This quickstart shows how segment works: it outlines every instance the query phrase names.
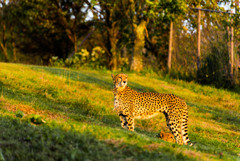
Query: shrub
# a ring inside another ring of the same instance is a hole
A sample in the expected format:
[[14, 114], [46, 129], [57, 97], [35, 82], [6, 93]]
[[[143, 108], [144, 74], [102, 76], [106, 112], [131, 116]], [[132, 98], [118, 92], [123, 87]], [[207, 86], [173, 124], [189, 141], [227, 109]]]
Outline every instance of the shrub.
[[212, 47], [212, 49], [211, 53], [206, 54], [206, 56], [202, 61], [201, 67], [197, 75], [198, 82], [202, 84], [206, 84], [213, 85], [219, 88], [220, 87], [225, 87], [223, 88], [230, 87], [231, 83], [231, 81], [229, 73], [229, 61], [228, 52], [215, 47]]
[[106, 66], [107, 63], [105, 62], [107, 61], [104, 55], [105, 52], [101, 47], [97, 46], [95, 47], [94, 47], [91, 53], [86, 49], [82, 49], [78, 52], [73, 55], [73, 57], [65, 59], [66, 60], [60, 59], [56, 56], [52, 57], [50, 60], [50, 64], [51, 66], [60, 67], [79, 68], [82, 66], [88, 66], [96, 68], [102, 67]]

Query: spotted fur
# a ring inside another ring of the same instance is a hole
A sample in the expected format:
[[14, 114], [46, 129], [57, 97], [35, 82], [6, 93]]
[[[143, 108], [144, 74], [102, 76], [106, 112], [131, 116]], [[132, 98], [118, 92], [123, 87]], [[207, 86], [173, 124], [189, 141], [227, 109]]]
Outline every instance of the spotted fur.
[[175, 139], [172, 133], [166, 133], [162, 131], [161, 131], [159, 135], [157, 136], [161, 139], [169, 142], [175, 143]]
[[122, 127], [131, 131], [134, 131], [134, 119], [143, 119], [152, 117], [162, 112], [165, 116], [168, 128], [170, 129], [175, 138], [177, 143], [181, 145], [183, 144], [187, 145], [190, 141], [188, 137], [188, 112], [187, 105], [185, 101], [179, 97], [172, 94], [167, 94], [151, 93], [149, 92], [145, 93], [141, 93], [134, 90], [127, 86], [127, 74], [117, 74], [116, 76], [112, 75], [113, 80], [114, 84], [114, 108], [117, 112], [120, 118]]

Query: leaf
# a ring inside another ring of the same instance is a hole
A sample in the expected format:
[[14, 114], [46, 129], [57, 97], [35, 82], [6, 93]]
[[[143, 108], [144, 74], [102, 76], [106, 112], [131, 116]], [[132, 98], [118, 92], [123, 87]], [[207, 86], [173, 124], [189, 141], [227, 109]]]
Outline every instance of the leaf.
[[0, 148], [0, 161], [5, 161], [5, 159], [2, 153], [2, 150]]

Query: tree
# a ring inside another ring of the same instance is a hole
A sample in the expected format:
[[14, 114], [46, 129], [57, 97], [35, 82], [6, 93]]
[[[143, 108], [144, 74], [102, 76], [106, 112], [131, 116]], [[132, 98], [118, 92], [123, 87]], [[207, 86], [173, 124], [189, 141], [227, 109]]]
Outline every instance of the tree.
[[102, 10], [102, 12], [101, 12], [105, 20], [105, 24], [103, 21], [103, 25], [106, 32], [107, 37], [106, 38], [106, 45], [107, 53], [109, 54], [110, 58], [108, 61], [109, 66], [112, 70], [116, 70], [117, 69], [118, 55], [117, 47], [119, 30], [119, 17], [116, 16], [119, 16], [119, 12], [118, 8], [119, 6], [119, 2], [108, 0], [110, 1], [99, 1], [99, 4]]
[[6, 12], [7, 14], [6, 9], [6, 0], [1, 0], [0, 7], [0, 26], [1, 24], [0, 33], [0, 48], [3, 53], [5, 61], [7, 62], [9, 61], [8, 52], [7, 54], [8, 47], [7, 49], [8, 42], [8, 38], [9, 34], [7, 30], [7, 19]]
[[181, 20], [185, 17], [188, 10], [189, 10], [187, 6], [186, 1], [175, 0], [159, 1], [153, 1], [147, 0], [147, 10], [144, 11], [144, 13], [149, 20], [148, 26], [147, 27], [149, 35], [149, 39], [147, 36], [147, 46], [146, 46], [149, 50], [153, 52], [158, 61], [159, 67], [164, 70], [166, 70], [165, 69], [167, 65], [167, 58], [168, 60], [168, 66], [170, 70], [171, 64], [171, 54], [172, 53], [167, 50], [171, 50], [171, 45], [170, 47], [168, 43], [169, 43], [173, 42], [171, 41], [169, 34], [173, 32], [168, 31], [171, 30], [174, 22], [177, 24], [181, 22]]
[[31, 0], [25, 0], [19, 1], [15, 0], [9, 5], [12, 18], [15, 23], [15, 27], [14, 31], [16, 38], [14, 42], [16, 46], [21, 52], [33, 55], [40, 55], [45, 61], [46, 64], [51, 56], [58, 56], [65, 59], [72, 49], [73, 48], [74, 52], [77, 52], [77, 45], [78, 39], [84, 35], [89, 29], [89, 24], [85, 23], [85, 19], [87, 13], [83, 12], [84, 5], [82, 1], [66, 0], [68, 1], [59, 0], [51, 1], [39, 0], [35, 1]]

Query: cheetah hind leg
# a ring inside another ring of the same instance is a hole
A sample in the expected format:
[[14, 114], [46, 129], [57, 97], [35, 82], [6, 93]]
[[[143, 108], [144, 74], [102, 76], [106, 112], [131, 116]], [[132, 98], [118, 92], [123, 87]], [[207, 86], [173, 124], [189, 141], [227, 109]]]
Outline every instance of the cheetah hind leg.
[[186, 145], [192, 146], [193, 145], [190, 141], [188, 135], [188, 113], [186, 112], [187, 113], [183, 114], [182, 124], [181, 127], [182, 125], [181, 129], [182, 127], [181, 132], [182, 132], [181, 135], [182, 133], [183, 143]]
[[179, 120], [175, 120], [167, 119], [167, 123], [168, 127], [174, 136], [177, 143], [177, 144], [182, 145], [183, 145], [183, 140], [181, 130], [181, 124]]

